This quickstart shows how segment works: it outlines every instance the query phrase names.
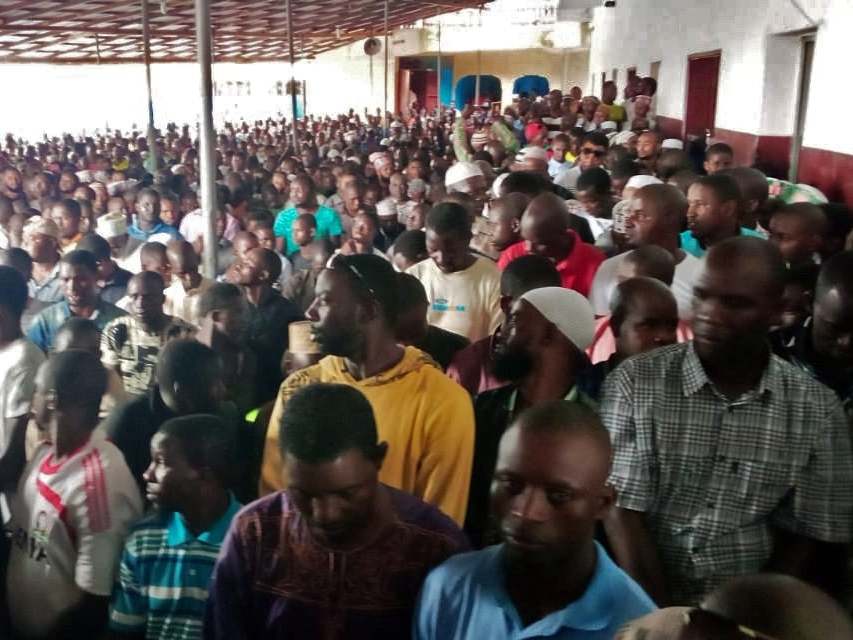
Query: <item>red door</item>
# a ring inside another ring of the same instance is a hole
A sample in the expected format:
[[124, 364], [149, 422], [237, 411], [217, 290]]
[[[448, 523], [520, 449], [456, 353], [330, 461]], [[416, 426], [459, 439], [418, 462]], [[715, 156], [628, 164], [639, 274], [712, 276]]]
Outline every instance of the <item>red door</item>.
[[438, 75], [435, 69], [426, 69], [425, 88], [425, 93], [422, 106], [429, 112], [434, 111], [438, 104]]
[[717, 94], [721, 52], [717, 51], [709, 53], [690, 56], [688, 63], [688, 78], [684, 128], [685, 137], [694, 136], [704, 138], [707, 132], [714, 134]]

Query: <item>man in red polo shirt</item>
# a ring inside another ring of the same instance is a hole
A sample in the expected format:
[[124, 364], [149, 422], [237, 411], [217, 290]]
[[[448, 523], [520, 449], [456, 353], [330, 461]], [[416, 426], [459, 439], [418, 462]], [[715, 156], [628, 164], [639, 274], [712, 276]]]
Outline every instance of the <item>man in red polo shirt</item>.
[[577, 233], [569, 228], [565, 202], [555, 194], [545, 193], [534, 198], [522, 216], [521, 225], [521, 235], [523, 240], [509, 247], [501, 253], [498, 265], [502, 269], [514, 259], [527, 254], [541, 255], [553, 261], [562, 281], [562, 286], [588, 296], [594, 275], [605, 256], [600, 250], [588, 244], [583, 243]]

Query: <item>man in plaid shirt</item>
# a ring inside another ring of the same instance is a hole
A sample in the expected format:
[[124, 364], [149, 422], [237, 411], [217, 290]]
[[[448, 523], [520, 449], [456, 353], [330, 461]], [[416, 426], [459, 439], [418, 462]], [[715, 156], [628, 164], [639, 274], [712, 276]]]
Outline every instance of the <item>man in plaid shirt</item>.
[[615, 456], [611, 480], [618, 492], [617, 507], [605, 525], [617, 559], [659, 603], [692, 604], [731, 577], [763, 571], [789, 573], [809, 579], [826, 574], [817, 557], [850, 541], [853, 510], [853, 458], [847, 421], [834, 393], [801, 371], [770, 353], [766, 333], [780, 312], [785, 264], [777, 250], [764, 240], [740, 237], [722, 242], [709, 252], [694, 289], [694, 341], [663, 348], [628, 360], [606, 380], [601, 414], [613, 440]]

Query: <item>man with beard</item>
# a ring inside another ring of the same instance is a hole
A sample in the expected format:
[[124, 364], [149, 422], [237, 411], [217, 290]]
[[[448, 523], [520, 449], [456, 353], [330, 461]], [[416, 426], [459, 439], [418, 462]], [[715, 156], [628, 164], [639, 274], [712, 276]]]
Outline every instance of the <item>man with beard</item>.
[[317, 364], [292, 374], [281, 385], [266, 437], [260, 488], [261, 495], [284, 488], [283, 460], [278, 445], [280, 419], [291, 397], [299, 388], [319, 382], [348, 384], [362, 391], [373, 407], [380, 439], [390, 444], [378, 478], [384, 483], [412, 494], [438, 507], [458, 523], [462, 522], [467, 502], [474, 435], [474, 422], [471, 400], [464, 390], [446, 377], [430, 357], [417, 349], [398, 345], [394, 329], [398, 315], [397, 277], [389, 262], [373, 255], [339, 256], [318, 276], [315, 300], [305, 315], [313, 322], [314, 335], [326, 357]]
[[234, 434], [224, 422], [215, 416], [201, 414], [171, 419], [163, 424], [151, 440], [152, 461], [144, 473], [147, 496], [157, 510], [132, 528], [125, 543], [110, 608], [110, 637], [116, 640], [129, 640], [146, 637], [200, 639], [208, 586], [218, 553], [232, 520], [242, 506], [229, 491], [233, 468]]
[[593, 372], [584, 351], [593, 339], [594, 317], [588, 301], [576, 292], [558, 287], [545, 287], [525, 292], [509, 308], [501, 339], [494, 358], [494, 375], [500, 379], [509, 380], [510, 384], [479, 394], [475, 400], [475, 450], [465, 530], [476, 547], [488, 542], [488, 496], [501, 436], [516, 417], [526, 408], [561, 399], [594, 407], [598, 390], [587, 388], [585, 374]]
[[765, 570], [823, 583], [838, 563], [834, 550], [850, 541], [853, 465], [848, 427], [839, 401], [831, 391], [770, 352], [766, 332], [780, 315], [785, 274], [784, 258], [772, 244], [756, 238], [732, 238], [712, 247], [696, 280], [693, 309], [694, 341], [665, 347], [628, 359], [606, 379], [601, 415], [613, 438], [615, 454], [611, 480], [618, 493], [616, 508], [604, 522], [616, 559], [662, 604], [670, 601], [691, 605], [730, 578]]
[[501, 439], [492, 486], [492, 510], [503, 534], [504, 543], [452, 558], [428, 575], [415, 613], [414, 636], [417, 640], [506, 640], [523, 637], [610, 640], [623, 624], [656, 609], [654, 603], [631, 578], [618, 568], [594, 539], [596, 526], [613, 504], [615, 492], [607, 483], [612, 453], [608, 434], [593, 411], [577, 403], [556, 400], [524, 411]]
[[280, 418], [280, 455], [285, 461], [288, 489], [267, 496], [249, 505], [236, 516], [214, 572], [205, 618], [204, 637], [209, 640], [232, 640], [240, 638], [322, 638], [326, 640], [387, 640], [410, 637], [412, 615], [418, 591], [430, 570], [467, 545], [462, 534], [447, 516], [413, 496], [381, 483], [381, 471], [389, 454], [389, 446], [379, 435], [371, 404], [355, 387], [341, 384], [315, 384], [294, 392]]
[[[502, 325], [491, 335], [466, 347], [455, 355], [447, 370], [448, 376], [461, 385], [473, 396], [484, 391], [500, 387], [503, 383], [495, 377], [493, 369], [494, 358], [501, 339]], [[536, 255], [527, 255], [516, 259], [508, 265], [501, 275], [500, 290], [503, 325], [507, 324], [507, 315], [513, 304], [520, 296], [531, 290], [544, 287], [560, 287], [560, 277], [553, 263], [545, 257]]]

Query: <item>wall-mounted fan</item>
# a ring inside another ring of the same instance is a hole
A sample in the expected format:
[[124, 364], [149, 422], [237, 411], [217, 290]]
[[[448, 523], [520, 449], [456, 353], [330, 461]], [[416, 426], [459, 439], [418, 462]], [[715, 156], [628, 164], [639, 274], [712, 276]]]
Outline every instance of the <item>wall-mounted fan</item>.
[[370, 56], [374, 56], [378, 54], [382, 49], [382, 42], [377, 38], [371, 37], [366, 39], [364, 43], [364, 51], [366, 55]]

